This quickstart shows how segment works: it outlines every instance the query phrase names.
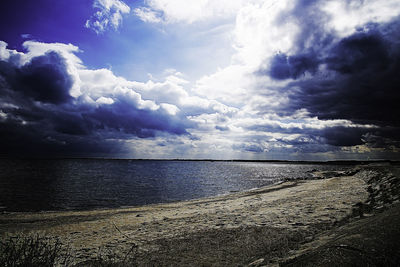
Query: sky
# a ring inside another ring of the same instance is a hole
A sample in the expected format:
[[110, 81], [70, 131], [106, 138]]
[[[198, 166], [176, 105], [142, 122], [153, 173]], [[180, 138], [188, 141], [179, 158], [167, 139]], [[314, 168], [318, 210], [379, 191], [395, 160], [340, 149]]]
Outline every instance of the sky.
[[148, 0], [141, 1], [126, 0], [2, 0], [0, 6], [0, 157], [84, 157], [178, 159], [314, 160], [349, 160], [400, 159], [400, 2], [396, 0]]

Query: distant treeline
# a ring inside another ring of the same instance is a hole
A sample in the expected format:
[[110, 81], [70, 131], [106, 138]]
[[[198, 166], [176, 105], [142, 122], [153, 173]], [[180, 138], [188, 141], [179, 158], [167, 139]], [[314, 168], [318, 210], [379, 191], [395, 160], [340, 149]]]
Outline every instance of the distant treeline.
[[316, 164], [353, 165], [357, 165], [380, 164], [384, 163], [389, 164], [400, 164], [400, 160], [339, 160], [317, 161], [310, 161], [304, 160], [300, 161], [290, 160], [256, 160], [234, 159], [227, 160], [213, 159], [178, 159], [180, 158], [172, 159], [152, 159], [118, 158], [94, 157], [51, 157], [53, 158], [45, 157], [0, 157], [0, 159], [33, 160], [118, 160], [141, 161], [170, 161], [193, 162], [244, 162], [267, 163], [273, 163], [296, 164]]

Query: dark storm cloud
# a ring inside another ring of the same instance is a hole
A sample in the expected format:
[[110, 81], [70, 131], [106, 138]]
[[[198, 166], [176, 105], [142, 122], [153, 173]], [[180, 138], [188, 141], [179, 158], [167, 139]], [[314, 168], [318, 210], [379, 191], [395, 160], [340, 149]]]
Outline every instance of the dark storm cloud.
[[125, 98], [123, 95], [115, 97], [112, 104], [89, 104], [81, 99], [71, 97], [70, 92], [73, 81], [67, 70], [67, 65], [62, 56], [55, 52], [49, 52], [44, 55], [32, 58], [30, 62], [20, 67], [10, 62], [0, 60], [0, 138], [1, 154], [6, 155], [31, 156], [48, 156], [52, 155], [67, 156], [98, 156], [122, 153], [124, 149], [122, 140], [134, 138], [148, 138], [164, 133], [175, 135], [189, 134], [185, 129], [195, 126], [182, 115], [171, 116], [164, 108], [152, 109], [139, 108], [136, 102]]
[[278, 138], [277, 140], [280, 144], [289, 145], [290, 147], [285, 148], [287, 153], [319, 153], [330, 152], [339, 150], [339, 146], [333, 146], [327, 143], [325, 139], [312, 135], [303, 135], [290, 140], [282, 138]]
[[[371, 129], [366, 127], [352, 127], [338, 126], [324, 127], [320, 129], [313, 128], [307, 127], [292, 127], [284, 128], [277, 125], [255, 125], [245, 128], [248, 130], [262, 132], [278, 133], [287, 134], [299, 134], [302, 136], [298, 138], [285, 141], [286, 144], [298, 146], [296, 145], [304, 144], [308, 139], [311, 143], [315, 143], [315, 140], [319, 140], [319, 143], [324, 143], [333, 146], [351, 146], [363, 144], [363, 135], [368, 133], [375, 132]], [[299, 139], [302, 142], [298, 143]]]
[[262, 145], [255, 143], [251, 144], [236, 144], [232, 146], [233, 149], [245, 152], [251, 152], [260, 153], [264, 151], [264, 147], [263, 149]]
[[[358, 32], [348, 37], [343, 39], [328, 52], [330, 52], [327, 56], [325, 61], [328, 65], [328, 68], [342, 74], [356, 74], [368, 70], [372, 72], [381, 72], [386, 70], [386, 68], [390, 66], [392, 62], [389, 49], [390, 47], [390, 43], [386, 42], [385, 38], [377, 28], [377, 25], [371, 24], [366, 26], [367, 27], [366, 32], [362, 29]], [[397, 60], [394, 57], [393, 60]]]
[[216, 129], [220, 131], [228, 131], [231, 129], [229, 127], [225, 126], [221, 126], [217, 125], [216, 127], [215, 125], [215, 129]]
[[[400, 146], [400, 140], [394, 140], [390, 137], [394, 135], [393, 134], [389, 135], [389, 138], [384, 132], [383, 134], [378, 132], [379, 133], [368, 133], [364, 135], [363, 136], [363, 140], [369, 147], [376, 148], [383, 148], [388, 150], [395, 148], [399, 148]], [[400, 133], [399, 129], [397, 130], [397, 137]]]
[[263, 152], [272, 153], [277, 153], [283, 155], [287, 155], [294, 153], [320, 153], [338, 151], [340, 150], [340, 147], [331, 145], [326, 143], [326, 140], [320, 137], [304, 133], [302, 135], [295, 138], [290, 138], [280, 137], [270, 138], [263, 135], [256, 135], [250, 136], [246, 142], [240, 144], [236, 144], [231, 147], [234, 149], [243, 152], [250, 152], [259, 153]]
[[333, 127], [331, 128], [326, 128], [322, 130], [320, 136], [325, 140], [327, 144], [334, 146], [350, 146], [359, 145], [363, 144], [362, 135], [370, 132], [370, 129], [366, 129], [353, 127]]
[[398, 73], [400, 73], [400, 43], [399, 20], [386, 25], [379, 25], [371, 24], [352, 35], [340, 41], [327, 51], [320, 63], [326, 65], [326, 70], [319, 72], [311, 78], [292, 82], [284, 89], [289, 91], [290, 104], [284, 111], [289, 113], [305, 107], [313, 116], [317, 116], [321, 119], [346, 119], [361, 123], [370, 123], [382, 125], [394, 125], [399, 126], [400, 121], [398, 104], [400, 100], [400, 79]]
[[24, 95], [29, 95], [35, 100], [47, 103], [59, 104], [68, 102], [72, 99], [68, 92], [72, 85], [72, 79], [67, 75], [66, 66], [63, 59], [55, 52], [51, 52], [45, 55], [33, 58], [31, 62], [20, 69], [19, 74], [16, 78], [16, 85], [12, 85], [14, 89], [21, 90]]
[[[68, 74], [66, 68], [65, 60], [55, 52], [50, 52], [45, 55], [33, 58], [29, 63], [20, 68], [4, 61], [0, 61], [0, 74], [1, 76], [9, 86], [11, 90], [19, 94], [25, 98], [29, 98], [33, 100], [45, 103], [59, 104], [69, 102], [72, 98], [69, 93], [69, 91], [72, 85], [72, 80]], [[2, 91], [6, 89], [4, 87]]]
[[107, 140], [95, 135], [88, 138], [77, 136], [70, 136], [59, 133], [50, 129], [39, 129], [38, 126], [43, 128], [43, 124], [26, 125], [22, 126], [19, 122], [11, 122], [9, 121], [5, 124], [1, 122], [2, 128], [0, 135], [1, 141], [0, 143], [2, 148], [1, 155], [22, 157], [41, 156], [57, 156], [61, 157], [76, 156], [86, 157], [91, 156], [98, 156], [96, 157], [108, 156], [114, 154], [123, 153], [124, 149], [121, 142]]
[[301, 76], [308, 72], [314, 74], [317, 70], [319, 62], [315, 55], [311, 53], [298, 54], [300, 55], [290, 56], [290, 57], [285, 54], [279, 54], [275, 55], [270, 64], [271, 64], [269, 71], [267, 73], [271, 77], [275, 79], [280, 80], [291, 78], [296, 79]]
[[[298, 1], [296, 8], [283, 14], [277, 23], [283, 23], [286, 17], [294, 18], [302, 28], [295, 41], [294, 48], [295, 53], [288, 55], [280, 52], [270, 60], [268, 69], [260, 69], [258, 74], [267, 75], [276, 80], [293, 79], [290, 83], [276, 91], [285, 93], [288, 97], [288, 103], [280, 106], [275, 112], [283, 116], [289, 116], [301, 109], [307, 110], [310, 117], [317, 117], [321, 120], [345, 119], [358, 124], [369, 124], [376, 125], [380, 129], [354, 128], [328, 128], [322, 132], [315, 132], [309, 134], [323, 137], [327, 144], [335, 146], [345, 146], [365, 144], [380, 146], [398, 146], [400, 138], [399, 132], [400, 122], [400, 24], [399, 17], [387, 23], [368, 23], [359, 28], [352, 34], [343, 38], [338, 38], [334, 32], [325, 30], [330, 18], [322, 12], [315, 12], [322, 1]], [[365, 136], [374, 136], [368, 143]], [[386, 142], [378, 142], [379, 137]]]
[[97, 129], [106, 129], [119, 132], [122, 132], [135, 135], [142, 138], [153, 137], [156, 135], [156, 131], [165, 132], [178, 135], [187, 134], [186, 127], [194, 126], [183, 117], [178, 116], [174, 117], [165, 112], [158, 110], [155, 111], [151, 110], [144, 110], [133, 107], [131, 103], [127, 103], [123, 98], [121, 98], [113, 104], [109, 105], [105, 105], [98, 108], [90, 113], [86, 113]]

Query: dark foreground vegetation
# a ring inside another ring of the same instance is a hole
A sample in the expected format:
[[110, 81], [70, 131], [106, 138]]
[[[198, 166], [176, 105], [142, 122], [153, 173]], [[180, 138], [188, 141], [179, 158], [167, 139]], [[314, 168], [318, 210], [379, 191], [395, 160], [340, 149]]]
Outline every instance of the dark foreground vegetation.
[[85, 261], [84, 262], [76, 263], [77, 260], [68, 247], [64, 247], [61, 242], [57, 239], [37, 235], [35, 236], [20, 236], [8, 238], [0, 243], [0, 265], [5, 267], [12, 266], [36, 267], [42, 266], [46, 267], [55, 266], [91, 266], [95, 267], [106, 266], [138, 266], [132, 257], [122, 259], [118, 258], [115, 254], [99, 252], [99, 254], [96, 258]]
[[339, 227], [334, 227], [328, 231], [319, 234], [320, 238], [329, 237], [327, 241], [320, 246], [315, 242], [307, 245], [312, 248], [308, 251], [290, 259], [280, 262], [280, 266], [394, 266], [400, 266], [400, 169], [398, 164], [390, 166], [378, 166], [367, 168], [357, 174], [361, 178], [368, 184], [368, 199], [363, 203], [357, 203], [351, 215], [338, 222]]
[[333, 229], [322, 234], [330, 237], [329, 241], [318, 247], [293, 259], [284, 262], [279, 265], [284, 266], [364, 266], [400, 266], [400, 205], [396, 205], [378, 215], [354, 221], [341, 227]]
[[14, 237], [10, 237], [0, 242], [0, 266], [53, 266], [57, 264], [68, 265], [71, 257], [62, 247], [62, 245], [59, 240], [35, 235], [37, 236], [30, 236], [24, 237], [20, 236]]
[[300, 244], [304, 242], [308, 233], [297, 231], [291, 231], [269, 227], [242, 227], [235, 229], [224, 229], [212, 230], [198, 233], [189, 237], [157, 240], [153, 245], [158, 247], [157, 253], [150, 253], [138, 252], [135, 247], [122, 258], [112, 251], [102, 248], [97, 257], [80, 262], [73, 256], [68, 248], [63, 249], [58, 240], [54, 240], [44, 237], [36, 236], [18, 237], [10, 238], [1, 243], [0, 251], [1, 255], [0, 266], [53, 266], [57, 265], [66, 266], [190, 266], [243, 266], [261, 257], [276, 260], [282, 257], [292, 250], [298, 249]]

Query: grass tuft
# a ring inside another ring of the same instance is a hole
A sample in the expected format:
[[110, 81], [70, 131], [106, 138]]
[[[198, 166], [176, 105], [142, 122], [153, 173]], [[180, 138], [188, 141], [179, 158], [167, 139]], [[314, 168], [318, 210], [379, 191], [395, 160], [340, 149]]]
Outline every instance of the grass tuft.
[[50, 266], [61, 265], [65, 266], [68, 265], [70, 258], [70, 254], [63, 249], [62, 244], [57, 238], [42, 237], [39, 235], [34, 236], [23, 236], [9, 237], [3, 241], [0, 241], [0, 266], [8, 267], [9, 266]]

